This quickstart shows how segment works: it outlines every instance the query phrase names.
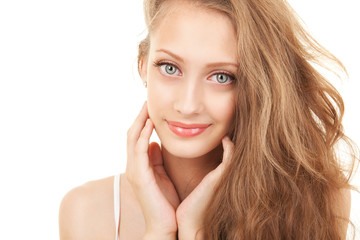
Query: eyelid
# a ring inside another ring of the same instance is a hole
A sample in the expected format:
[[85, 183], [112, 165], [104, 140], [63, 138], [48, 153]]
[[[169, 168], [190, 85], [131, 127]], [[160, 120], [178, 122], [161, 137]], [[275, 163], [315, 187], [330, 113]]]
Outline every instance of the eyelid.
[[[161, 60], [157, 61], [154, 61], [153, 64], [155, 67], [159, 68], [165, 65], [171, 65], [177, 69], [178, 72], [179, 70], [179, 74], [173, 75], [162, 73], [163, 74], [167, 76], [172, 76], [170, 77], [178, 76], [182, 76], [182, 73], [180, 69], [177, 64], [171, 61], [167, 60]], [[211, 73], [209, 78], [208, 79], [213, 77], [219, 74], [223, 74], [228, 76], [230, 80], [229, 79], [228, 83], [216, 83], [222, 85], [227, 85], [233, 83], [236, 79], [233, 73], [230, 72], [225, 70], [216, 70]], [[215, 82], [217, 81], [212, 81]]]
[[[217, 82], [217, 84], [226, 85], [233, 83], [235, 80], [236, 82], [236, 79], [234, 75], [235, 74], [233, 74], [230, 72], [222, 70], [218, 70], [220, 71], [216, 71], [212, 73], [211, 74], [209, 78], [211, 78], [219, 74], [223, 74], [228, 76], [230, 80], [228, 81], [230, 82], [225, 83], [221, 83]], [[214, 82], [216, 82], [215, 80]]]
[[161, 60], [159, 61], [154, 61], [154, 66], [157, 67], [162, 67], [164, 65], [171, 65], [176, 68], [179, 72], [179, 75], [173, 75], [165, 74], [168, 76], [182, 76], [182, 73], [180, 69], [177, 65], [178, 64], [176, 64], [171, 61], [165, 60]]

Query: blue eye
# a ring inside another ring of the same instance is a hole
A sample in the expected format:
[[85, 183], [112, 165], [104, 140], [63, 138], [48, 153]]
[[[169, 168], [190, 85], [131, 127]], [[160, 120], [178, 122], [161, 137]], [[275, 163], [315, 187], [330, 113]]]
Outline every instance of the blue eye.
[[179, 75], [180, 73], [179, 69], [175, 66], [171, 64], [167, 63], [158, 63], [157, 66], [160, 66], [160, 70], [163, 74], [168, 75]]
[[217, 73], [213, 75], [212, 75], [210, 79], [213, 81], [214, 81], [220, 84], [228, 84], [232, 82], [233, 80], [234, 82], [234, 77], [231, 76], [225, 73]]
[[177, 70], [176, 67], [175, 67], [172, 65], [166, 64], [168, 65], [164, 65], [165, 71], [167, 73], [171, 75], [175, 74]]

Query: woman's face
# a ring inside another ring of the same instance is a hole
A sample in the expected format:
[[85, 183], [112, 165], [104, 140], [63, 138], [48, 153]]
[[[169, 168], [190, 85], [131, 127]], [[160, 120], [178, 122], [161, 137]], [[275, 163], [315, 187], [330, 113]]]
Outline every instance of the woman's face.
[[148, 106], [149, 114], [163, 147], [172, 154], [180, 157], [189, 158], [200, 157], [214, 149], [221, 143], [221, 139], [229, 133], [234, 113], [235, 99], [235, 81], [234, 77], [237, 71], [236, 40], [235, 31], [229, 18], [221, 13], [184, 4], [175, 4], [176, 10], [165, 16], [158, 24], [150, 39], [151, 43], [148, 57], [144, 64], [142, 76], [147, 83], [148, 97]]

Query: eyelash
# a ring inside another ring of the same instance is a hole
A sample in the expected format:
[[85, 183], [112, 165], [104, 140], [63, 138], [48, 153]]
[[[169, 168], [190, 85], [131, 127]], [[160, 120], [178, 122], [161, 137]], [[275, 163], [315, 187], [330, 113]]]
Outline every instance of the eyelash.
[[[226, 75], [230, 79], [230, 83], [219, 83], [218, 81], [219, 84], [224, 85], [230, 84], [236, 80], [236, 79], [233, 74], [228, 73], [230, 72], [223, 71], [219, 71], [221, 72], [217, 72], [211, 75], [211, 77], [222, 74]], [[176, 68], [177, 72], [178, 70], [181, 74], [181, 72], [178, 67], [174, 64], [170, 62], [164, 61], [160, 61], [156, 62], [156, 61], [152, 64], [156, 67], [159, 68], [165, 65], [170, 65]]]
[[175, 67], [177, 71], [179, 71], [181, 75], [181, 72], [178, 67], [174, 64], [170, 62], [162, 61], [158, 61], [160, 62], [154, 62], [154, 66], [158, 68], [160, 68], [165, 65], [169, 65]]

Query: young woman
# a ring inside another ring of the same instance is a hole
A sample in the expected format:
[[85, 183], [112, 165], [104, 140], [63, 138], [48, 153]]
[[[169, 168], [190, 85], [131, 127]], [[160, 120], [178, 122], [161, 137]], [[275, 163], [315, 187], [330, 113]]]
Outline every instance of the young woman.
[[[286, 2], [282, 0], [145, 0], [146, 21], [149, 33], [146, 39], [141, 42], [139, 49], [139, 72], [148, 92], [147, 100], [128, 133], [126, 174], [91, 182], [70, 191], [63, 200], [60, 211], [60, 239], [274, 239], [345, 239], [349, 220], [350, 204], [349, 179], [353, 166], [345, 173], [335, 152], [335, 144], [342, 140], [349, 142], [342, 131], [343, 101], [337, 91], [316, 71], [311, 63], [321, 63], [318, 59], [324, 59], [343, 67], [339, 61], [319, 45], [304, 31]], [[148, 143], [154, 128], [161, 141], [161, 147], [156, 143]]]

